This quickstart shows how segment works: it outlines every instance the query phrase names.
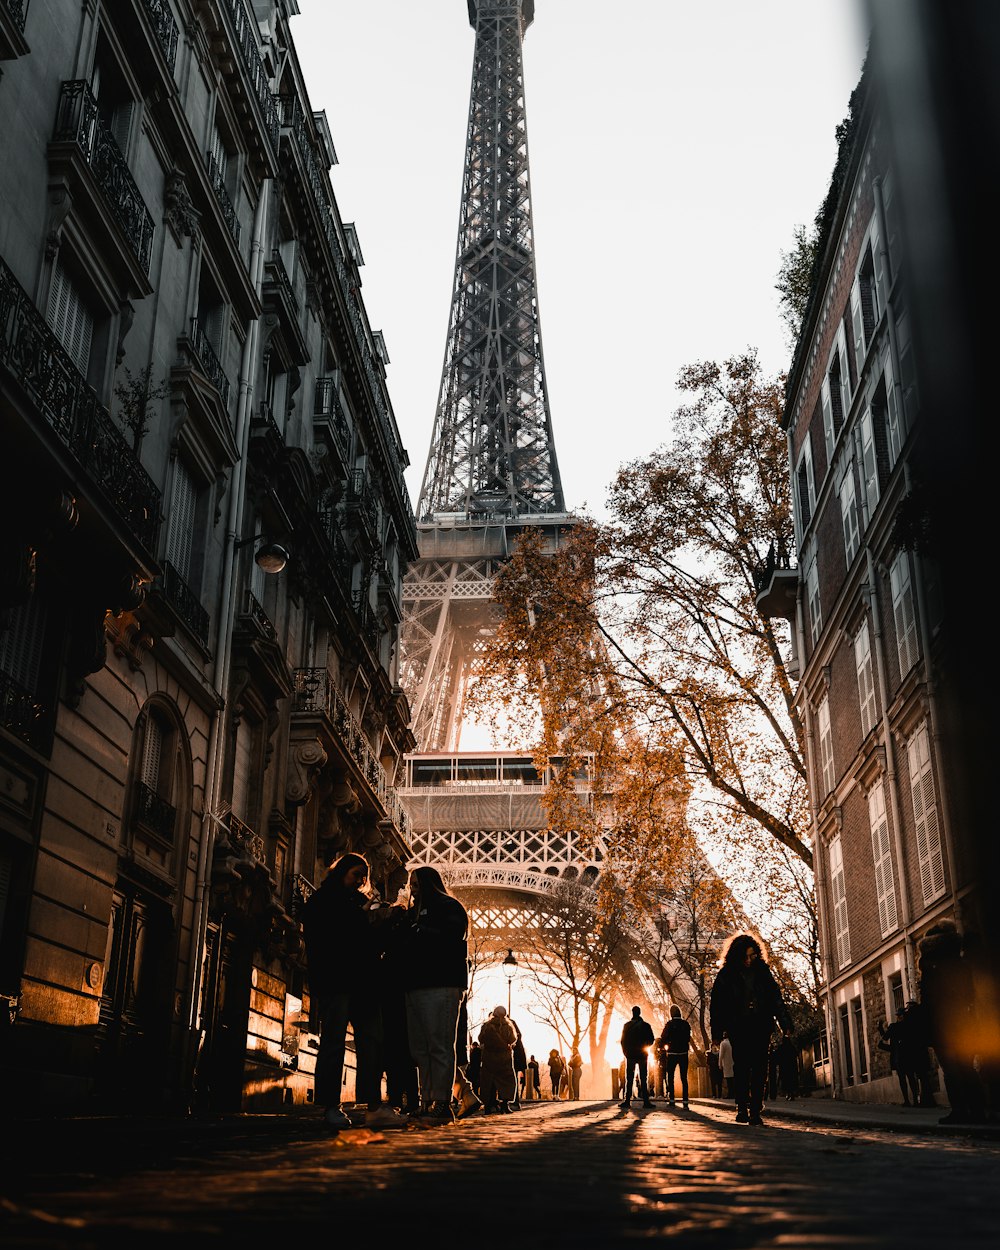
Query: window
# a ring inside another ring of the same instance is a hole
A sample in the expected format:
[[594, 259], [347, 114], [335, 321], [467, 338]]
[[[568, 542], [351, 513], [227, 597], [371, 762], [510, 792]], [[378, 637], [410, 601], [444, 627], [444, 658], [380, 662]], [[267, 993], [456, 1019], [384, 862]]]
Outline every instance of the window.
[[908, 742], [907, 753], [923, 902], [928, 904], [944, 892], [945, 880], [938, 814], [927, 727], [923, 723]]
[[894, 931], [898, 925], [888, 820], [885, 798], [884, 782], [880, 779], [868, 795], [868, 808], [871, 833], [877, 902], [880, 931], [883, 937]]
[[861, 377], [866, 357], [885, 307], [885, 285], [884, 260], [881, 249], [877, 218], [873, 217], [863, 246], [850, 297], [852, 325], [856, 356], [857, 374]]
[[174, 463], [170, 494], [165, 551], [164, 555], [186, 582], [190, 582], [192, 578], [192, 564], [193, 538], [196, 528], [197, 498], [197, 487], [193, 476], [182, 460], [178, 459]]
[[24, 690], [33, 695], [38, 693], [46, 615], [44, 606], [35, 595], [24, 604], [15, 607], [11, 612], [7, 629], [0, 633], [0, 670]]
[[811, 640], [814, 645], [818, 642], [822, 629], [822, 614], [819, 585], [817, 558], [814, 550], [808, 556], [805, 567], [805, 576], [806, 594]]
[[839, 835], [830, 842], [828, 856], [831, 895], [833, 906], [835, 952], [838, 968], [842, 968], [850, 962], [850, 946], [846, 892], [841, 841]]
[[179, 739], [175, 725], [163, 709], [148, 705], [137, 723], [134, 757], [138, 762], [133, 778], [132, 809], [132, 832], [147, 839], [147, 852], [152, 847], [174, 846], [177, 820], [175, 793], [177, 788]]
[[919, 657], [916, 614], [908, 557], [906, 551], [899, 551], [890, 567], [890, 584], [900, 675], [901, 680], [908, 673]]
[[860, 546], [860, 531], [853, 459], [849, 460], [838, 490], [842, 521], [846, 564], [849, 569]]
[[815, 509], [816, 495], [814, 470], [810, 439], [808, 433], [800, 454], [797, 472], [797, 500], [799, 511], [799, 520], [800, 536], [808, 526]]
[[94, 332], [94, 317], [84, 300], [76, 281], [70, 276], [59, 257], [54, 262], [50, 283], [46, 318], [57, 337], [81, 373], [87, 377]]
[[834, 765], [832, 736], [828, 697], [824, 697], [817, 709], [817, 718], [819, 738], [821, 778], [821, 796], [826, 797], [834, 788], [836, 779]]
[[863, 500], [865, 511], [865, 525], [869, 523], [874, 515], [880, 496], [877, 449], [873, 416], [870, 406], [866, 405], [861, 412], [858, 429], [860, 462], [863, 485]]
[[854, 639], [854, 649], [861, 718], [862, 732], [865, 737], [875, 725], [877, 716], [874, 675], [871, 650], [869, 625], [866, 618]]
[[832, 464], [835, 443], [849, 411], [851, 389], [847, 355], [846, 334], [842, 323], [839, 328], [827, 372], [821, 384], [821, 402], [828, 464]]
[[861, 995], [857, 995], [851, 1000], [850, 1007], [852, 1030], [851, 1044], [856, 1056], [856, 1073], [857, 1083], [866, 1083], [869, 1078], [867, 1037], [864, 1021], [864, 1013]]
[[897, 399], [896, 384], [892, 367], [891, 352], [887, 346], [883, 359], [883, 375], [877, 403], [884, 431], [888, 464], [890, 471], [898, 461], [902, 449], [903, 433], [900, 418], [900, 406]]
[[838, 1010], [842, 1048], [843, 1052], [845, 1085], [855, 1085], [855, 1078], [853, 1056], [853, 1049], [851, 1043], [851, 1018], [849, 1005], [845, 1002], [840, 1005]]
[[905, 994], [902, 975], [901, 971], [896, 970], [890, 974], [886, 982], [888, 1008], [887, 1018], [892, 1019], [898, 1017], [905, 1004]]

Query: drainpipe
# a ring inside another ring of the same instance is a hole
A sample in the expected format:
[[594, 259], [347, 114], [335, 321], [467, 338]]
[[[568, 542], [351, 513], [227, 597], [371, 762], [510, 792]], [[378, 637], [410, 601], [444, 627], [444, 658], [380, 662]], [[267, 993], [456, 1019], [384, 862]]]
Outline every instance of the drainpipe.
[[[257, 370], [260, 322], [258, 317], [251, 322], [242, 354], [235, 439], [239, 452], [230, 489], [223, 557], [213, 680], [219, 703], [210, 727], [197, 877], [196, 881], [188, 995], [188, 1038], [202, 1030], [202, 982], [208, 931], [211, 868], [220, 819], [215, 810], [223, 779], [227, 693], [231, 661], [231, 639], [237, 604], [236, 543], [241, 532], [246, 491], [246, 471], [253, 388]], [[255, 291], [260, 298], [265, 258], [264, 245], [271, 180], [264, 180], [255, 214], [249, 272]]]

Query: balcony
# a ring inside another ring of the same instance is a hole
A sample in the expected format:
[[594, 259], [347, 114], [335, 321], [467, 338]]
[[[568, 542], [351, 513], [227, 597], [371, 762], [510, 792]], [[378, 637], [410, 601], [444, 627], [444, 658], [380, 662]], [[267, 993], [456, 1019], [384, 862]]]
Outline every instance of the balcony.
[[131, 174], [128, 165], [111, 132], [99, 116], [98, 104], [85, 80], [62, 82], [53, 139], [54, 144], [65, 143], [74, 147], [90, 170], [108, 209], [120, 228], [143, 273], [148, 277], [154, 228], [152, 217]]
[[311, 358], [300, 326], [301, 310], [293, 286], [279, 252], [275, 249], [265, 263], [262, 290], [262, 301], [265, 314], [276, 316], [282, 338], [293, 362], [299, 365], [306, 364]]
[[133, 800], [133, 823], [144, 832], [152, 835], [163, 844], [172, 847], [175, 839], [176, 809], [143, 783], [136, 783]]
[[210, 617], [200, 600], [175, 567], [168, 561], [164, 559], [162, 576], [157, 587], [174, 614], [202, 646], [207, 647]]
[[756, 599], [757, 609], [765, 619], [779, 618], [794, 621], [796, 613], [799, 573], [798, 569], [789, 567], [790, 561], [786, 553], [779, 550], [777, 554], [772, 542], [764, 563], [754, 570], [754, 581], [757, 592]]
[[52, 744], [52, 709], [40, 702], [34, 694], [19, 684], [8, 674], [0, 669], [0, 727], [40, 753], [47, 754]]
[[338, 379], [334, 377], [317, 378], [314, 402], [314, 429], [324, 432], [328, 444], [336, 454], [337, 462], [336, 476], [346, 475], [350, 461], [351, 429], [339, 397]]
[[191, 337], [192, 345], [203, 375], [219, 393], [223, 406], [228, 409], [230, 390], [230, 385], [217, 355], [200, 324], [198, 318], [191, 318]]
[[90, 477], [124, 525], [148, 554], [155, 550], [160, 520], [160, 493], [92, 388], [88, 385], [7, 265], [0, 259], [0, 363], [7, 367], [38, 409], [39, 414]]
[[27, 53], [30, 49], [24, 37], [25, 23], [29, 0], [0, 0], [0, 61], [14, 59]]
[[390, 833], [402, 841], [402, 848], [405, 855], [410, 835], [410, 821], [380, 762], [376, 757], [361, 727], [333, 682], [326, 668], [295, 669], [292, 708], [292, 721], [306, 722], [306, 734], [314, 732], [310, 722], [320, 721], [319, 735], [332, 759], [339, 757], [349, 764], [351, 775], [364, 782], [363, 788], [378, 820], [391, 822]]
[[142, 0], [147, 17], [152, 28], [158, 45], [172, 74], [175, 65], [178, 40], [178, 29], [175, 21], [165, 0]]
[[206, 157], [206, 166], [213, 191], [228, 230], [238, 250], [241, 234], [241, 225], [237, 217], [236, 211], [225, 184], [224, 176], [212, 152], [207, 152]]
[[380, 542], [378, 518], [378, 503], [372, 482], [365, 469], [353, 469], [348, 477], [346, 496], [348, 516], [352, 518], [372, 547], [377, 547]]

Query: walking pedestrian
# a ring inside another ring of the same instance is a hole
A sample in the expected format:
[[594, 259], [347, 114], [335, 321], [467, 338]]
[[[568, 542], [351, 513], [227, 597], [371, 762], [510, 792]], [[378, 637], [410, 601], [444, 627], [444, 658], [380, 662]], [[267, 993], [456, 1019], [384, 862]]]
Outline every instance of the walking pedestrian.
[[481, 1056], [481, 1049], [478, 1040], [474, 1038], [469, 1045], [469, 1061], [466, 1071], [466, 1075], [474, 1092], [479, 1096], [480, 1090]]
[[468, 915], [461, 902], [448, 892], [437, 869], [422, 865], [410, 873], [410, 926], [406, 983], [407, 1025], [411, 1051], [418, 1068], [422, 1106], [426, 1118], [433, 1122], [453, 1123], [451, 1104], [457, 1064], [457, 1029], [461, 1008], [468, 989]]
[[636, 1094], [641, 1093], [644, 1107], [652, 1107], [653, 1103], [649, 1097], [647, 1068], [648, 1064], [648, 1052], [656, 1037], [649, 1022], [642, 1018], [640, 1006], [633, 1006], [631, 1019], [624, 1025], [621, 1037], [621, 1045], [626, 1063], [626, 1080], [624, 1097], [621, 1106], [629, 1107], [634, 1078], [637, 1079]]
[[391, 1106], [382, 1107], [383, 1036], [380, 1000], [382, 941], [370, 914], [371, 898], [368, 861], [360, 854], [345, 853], [331, 865], [320, 887], [309, 897], [302, 916], [312, 1010], [319, 1023], [320, 1041], [316, 1061], [314, 1092], [316, 1104], [324, 1107], [325, 1122], [333, 1129], [351, 1128], [352, 1122], [341, 1105], [347, 1028], [352, 1027], [357, 1061], [356, 1100], [366, 1106], [365, 1125], [373, 1128], [401, 1127], [404, 1122]]
[[732, 1044], [738, 1122], [763, 1125], [762, 1112], [768, 1070], [769, 1042], [776, 1019], [784, 1033], [791, 1033], [792, 1021], [770, 969], [764, 960], [759, 942], [749, 933], [737, 933], [729, 940], [721, 967], [713, 984], [710, 1003], [711, 1031], [712, 1040], [720, 1040], [726, 1032]]
[[676, 1003], [670, 1007], [670, 1015], [659, 1037], [664, 1046], [666, 1069], [666, 1095], [670, 1106], [675, 1106], [675, 1074], [679, 1074], [681, 1083], [682, 1105], [686, 1110], [689, 1105], [689, 1085], [688, 1074], [691, 1037], [691, 1027], [689, 1022], [683, 1019], [680, 1008]]
[[549, 1053], [548, 1064], [552, 1096], [552, 1100], [559, 1100], [560, 1090], [565, 1067], [564, 1061], [557, 1050], [553, 1048]]
[[497, 1005], [481, 1027], [479, 1037], [482, 1056], [480, 1086], [486, 1114], [507, 1113], [511, 1110], [510, 1103], [515, 1097], [517, 1087], [513, 1056], [513, 1052], [517, 1037], [517, 1032], [504, 1007]]
[[722, 1038], [718, 1043], [719, 1061], [719, 1066], [725, 1085], [725, 1096], [735, 1103], [735, 1081], [732, 1048], [728, 1033], [724, 1032]]

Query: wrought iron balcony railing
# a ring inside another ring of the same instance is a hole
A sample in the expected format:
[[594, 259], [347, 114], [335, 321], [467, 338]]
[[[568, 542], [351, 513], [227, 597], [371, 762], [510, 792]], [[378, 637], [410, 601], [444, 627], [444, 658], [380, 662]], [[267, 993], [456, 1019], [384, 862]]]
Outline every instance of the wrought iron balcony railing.
[[384, 769], [372, 750], [359, 724], [325, 668], [304, 668], [295, 670], [292, 712], [321, 713], [327, 717], [348, 753], [353, 758], [386, 814], [407, 841], [410, 835], [410, 821], [394, 788], [390, 785]]
[[206, 155], [206, 164], [211, 184], [227, 227], [238, 249], [241, 236], [241, 225], [237, 217], [236, 211], [226, 187], [223, 174], [213, 154], [209, 151]]
[[49, 710], [33, 693], [22, 686], [8, 674], [0, 669], [0, 725], [23, 742], [41, 752], [47, 751], [51, 738], [50, 718], [47, 714]]
[[314, 417], [323, 418], [327, 423], [335, 445], [344, 465], [349, 464], [351, 430], [338, 395], [337, 379], [329, 377], [317, 378], [314, 402]]
[[257, 24], [250, 19], [243, 0], [226, 0], [225, 6], [229, 13], [245, 68], [264, 121], [265, 128], [273, 148], [277, 153], [279, 142], [279, 127], [278, 116], [266, 69], [260, 55], [257, 36]]
[[230, 812], [228, 819], [229, 835], [229, 841], [238, 854], [244, 858], [252, 860], [266, 867], [266, 850], [264, 838], [234, 814]]
[[28, 5], [28, 0], [0, 0], [8, 11], [13, 21], [23, 35]]
[[176, 809], [144, 783], [137, 782], [135, 786], [133, 816], [134, 821], [153, 833], [166, 844], [173, 845], [175, 837], [176, 817]]
[[161, 50], [172, 73], [175, 65], [178, 40], [178, 28], [165, 0], [143, 0], [143, 4]]
[[144, 271], [148, 276], [154, 227], [152, 217], [131, 174], [128, 165], [111, 132], [99, 115], [97, 103], [85, 79], [62, 82], [53, 140], [76, 143], [91, 168], [112, 213], [117, 220]]
[[200, 600], [172, 563], [164, 559], [163, 564], [163, 573], [160, 587], [164, 598], [189, 630], [203, 645], [207, 646], [210, 617]]
[[228, 408], [230, 389], [230, 385], [217, 355], [200, 324], [198, 318], [191, 318], [191, 336], [196, 355], [205, 375], [219, 393], [224, 407]]
[[6, 264], [0, 259], [0, 359], [36, 404], [40, 413], [106, 497], [132, 535], [137, 538], [148, 553], [154, 552], [160, 520], [160, 493], [111, 418]]

